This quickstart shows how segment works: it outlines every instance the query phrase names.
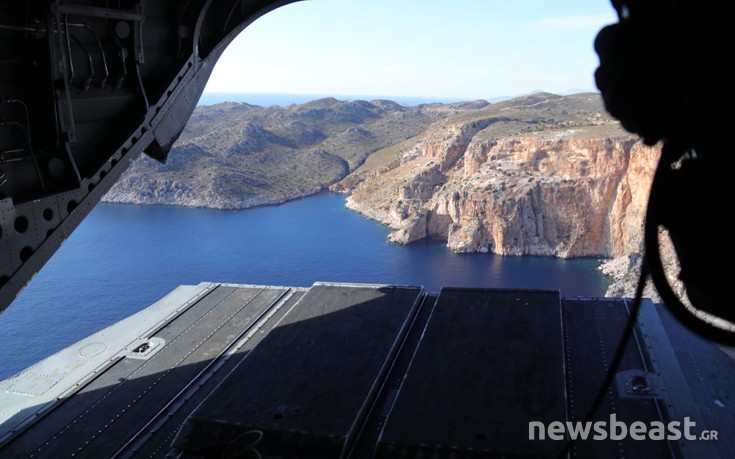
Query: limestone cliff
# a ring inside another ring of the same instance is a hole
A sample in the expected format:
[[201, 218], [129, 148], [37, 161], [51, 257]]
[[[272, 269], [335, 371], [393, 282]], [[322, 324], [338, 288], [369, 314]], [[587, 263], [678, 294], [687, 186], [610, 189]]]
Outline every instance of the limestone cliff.
[[352, 192], [346, 203], [348, 207], [390, 226], [394, 231], [389, 237], [390, 241], [403, 244], [427, 237], [445, 240], [450, 248], [459, 252], [492, 252], [505, 255], [549, 255], [563, 257], [593, 256], [608, 257], [622, 256], [639, 250], [645, 204], [659, 150], [645, 146], [603, 114], [597, 95], [558, 96], [541, 94], [527, 100], [510, 101], [504, 106], [487, 109], [483, 116], [461, 117], [434, 125], [423, 135], [386, 152], [379, 152], [338, 186]]
[[[641, 254], [643, 249], [642, 242], [638, 250], [604, 261], [599, 269], [612, 280], [605, 294], [609, 297], [634, 297], [639, 278], [642, 262]], [[678, 278], [680, 270], [680, 265], [672, 244], [665, 231], [660, 230], [660, 251], [662, 259], [662, 265], [673, 290], [685, 303], [687, 302], [684, 284]], [[657, 302], [662, 301], [653, 285], [649, 280], [644, 290], [644, 297], [650, 298]]]

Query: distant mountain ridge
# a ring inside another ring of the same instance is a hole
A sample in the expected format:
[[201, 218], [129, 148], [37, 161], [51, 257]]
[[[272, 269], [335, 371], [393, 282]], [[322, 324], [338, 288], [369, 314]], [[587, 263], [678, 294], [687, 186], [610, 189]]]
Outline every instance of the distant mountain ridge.
[[[285, 107], [290, 105], [306, 103], [315, 100], [333, 97], [342, 101], [357, 100], [372, 100], [381, 99], [394, 101], [404, 106], [414, 106], [423, 104], [438, 103], [447, 104], [469, 100], [468, 98], [411, 96], [361, 95], [326, 95], [322, 94], [256, 93], [234, 92], [204, 92], [196, 105], [205, 106], [213, 105], [224, 102], [244, 102], [249, 104], [267, 107], [275, 105]], [[481, 98], [490, 103], [495, 103], [515, 98], [534, 94], [548, 92], [543, 90], [535, 90], [516, 95], [499, 95]], [[565, 95], [571, 95], [590, 91], [577, 88], [572, 88], [560, 92], [555, 90], [554, 94]]]
[[[269, 93], [247, 93], [225, 92], [204, 92], [196, 105], [213, 105], [224, 102], [244, 102], [253, 105], [257, 105], [266, 107], [276, 105], [283, 107], [307, 103], [315, 100], [333, 97], [341, 101], [360, 100], [372, 100], [381, 99], [394, 101], [404, 106], [413, 106], [432, 103], [443, 103], [448, 104], [468, 100], [463, 98], [442, 98], [407, 96], [398, 97], [381, 95], [341, 95], [307, 94]], [[490, 102], [494, 102], [511, 98], [503, 96], [486, 99]]]
[[407, 107], [388, 100], [360, 101], [340, 101], [334, 98], [325, 98], [298, 105], [262, 107], [243, 103], [228, 102], [196, 108], [182, 135], [172, 149], [167, 164], [161, 164], [146, 157], [137, 159], [105, 197], [106, 201], [145, 204], [160, 204], [227, 209], [242, 209], [259, 205], [274, 204], [315, 193], [340, 180], [357, 167], [373, 152], [420, 134], [437, 120], [486, 106], [487, 102], [481, 101], [452, 104], [429, 104]]

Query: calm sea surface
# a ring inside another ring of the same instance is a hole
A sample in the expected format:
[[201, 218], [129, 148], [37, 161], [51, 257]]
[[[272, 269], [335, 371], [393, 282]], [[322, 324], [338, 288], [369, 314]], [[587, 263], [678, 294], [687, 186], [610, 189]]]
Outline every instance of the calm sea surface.
[[560, 289], [564, 295], [603, 295], [608, 282], [596, 269], [598, 262], [593, 259], [564, 260], [544, 257], [505, 257], [489, 254], [454, 254], [439, 242], [420, 242], [407, 246], [386, 244], [388, 229], [344, 208], [344, 196], [322, 192], [315, 196], [279, 205], [234, 212], [176, 207], [109, 204], [98, 205], [0, 319], [0, 381], [41, 359], [153, 303], [180, 284], [195, 284], [204, 281], [294, 286], [309, 286], [315, 281], [355, 282], [423, 285], [430, 291], [438, 291], [441, 285]]

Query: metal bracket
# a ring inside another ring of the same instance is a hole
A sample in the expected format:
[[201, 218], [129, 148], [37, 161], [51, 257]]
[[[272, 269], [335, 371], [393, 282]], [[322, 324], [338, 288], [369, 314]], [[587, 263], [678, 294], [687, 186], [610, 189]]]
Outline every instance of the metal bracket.
[[163, 348], [166, 342], [161, 338], [155, 337], [150, 338], [143, 338], [135, 341], [125, 349], [125, 357], [128, 358], [142, 360], [147, 360]]
[[58, 16], [65, 15], [69, 15], [100, 18], [105, 19], [111, 19], [123, 21], [133, 21], [135, 32], [135, 45], [136, 49], [135, 56], [136, 62], [140, 64], [144, 64], [143, 31], [142, 24], [145, 19], [144, 11], [145, 0], [140, 0], [134, 11], [70, 4], [58, 4], [52, 5], [52, 12]]
[[632, 369], [620, 372], [616, 376], [616, 381], [620, 399], [661, 398], [661, 381], [657, 375], [638, 369]]

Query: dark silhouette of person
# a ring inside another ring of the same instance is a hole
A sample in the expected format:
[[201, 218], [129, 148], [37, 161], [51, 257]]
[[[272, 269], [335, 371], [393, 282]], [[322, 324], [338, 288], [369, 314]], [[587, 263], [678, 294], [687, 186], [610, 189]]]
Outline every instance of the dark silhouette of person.
[[673, 292], [664, 274], [658, 246], [659, 227], [667, 228], [681, 265], [680, 278], [684, 284], [689, 301], [695, 308], [735, 324], [735, 305], [730, 288], [735, 270], [735, 245], [731, 239], [734, 232], [727, 222], [734, 202], [735, 164], [730, 137], [732, 121], [729, 112], [733, 107], [732, 77], [727, 68], [732, 51], [732, 20], [720, 4], [712, 0], [696, 1], [660, 0], [612, 0], [620, 21], [601, 30], [594, 44], [601, 62], [595, 76], [607, 109], [627, 130], [639, 134], [647, 145], [663, 142], [662, 156], [653, 182], [646, 221], [644, 265], [665, 303], [677, 318], [694, 330], [717, 340], [734, 342], [735, 333], [726, 326], [715, 326], [694, 316]]

